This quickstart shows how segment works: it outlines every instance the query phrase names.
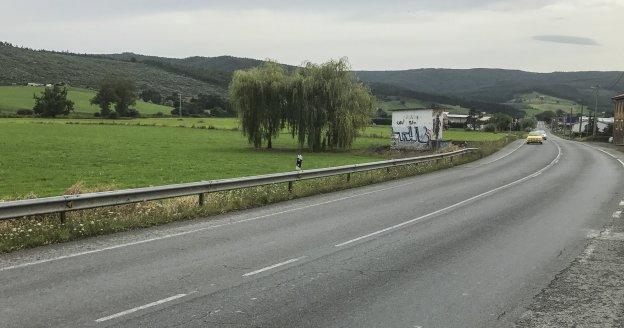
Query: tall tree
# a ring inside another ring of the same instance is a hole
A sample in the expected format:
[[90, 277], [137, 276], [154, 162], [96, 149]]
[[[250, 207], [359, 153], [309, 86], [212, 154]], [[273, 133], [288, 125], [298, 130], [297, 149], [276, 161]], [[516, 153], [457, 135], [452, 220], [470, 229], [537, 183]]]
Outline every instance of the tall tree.
[[286, 97], [287, 77], [285, 69], [281, 66], [273, 62], [267, 62], [263, 66], [245, 71], [235, 71], [229, 90], [231, 104], [236, 109], [241, 120], [241, 124], [244, 134], [248, 137], [248, 141], [257, 148], [261, 148], [262, 140], [267, 140], [267, 148], [272, 148], [272, 139], [278, 136], [283, 125], [283, 121], [286, 105]]
[[[130, 107], [136, 104], [137, 97], [136, 92], [136, 88], [133, 80], [125, 78], [112, 76], [106, 76], [101, 82], [98, 91], [95, 96], [91, 99], [91, 103], [99, 106], [101, 110], [101, 116], [106, 117], [116, 116], [127, 117], [138, 116], [138, 112]], [[115, 105], [115, 115], [111, 110], [111, 105]]]
[[347, 60], [343, 59], [336, 61], [330, 61], [321, 65], [317, 65], [309, 63], [303, 68], [296, 71], [291, 80], [289, 88], [290, 92], [287, 121], [293, 136], [297, 137], [301, 146], [306, 143], [314, 151], [319, 151], [327, 148], [349, 148], [356, 136], [358, 131], [369, 124], [374, 112], [374, 99], [369, 89], [356, 79], [350, 70]]
[[45, 88], [40, 96], [34, 95], [35, 103], [33, 110], [37, 114], [46, 117], [54, 117], [58, 115], [66, 115], [74, 110], [74, 103], [67, 98], [67, 89], [56, 85], [50, 88]]

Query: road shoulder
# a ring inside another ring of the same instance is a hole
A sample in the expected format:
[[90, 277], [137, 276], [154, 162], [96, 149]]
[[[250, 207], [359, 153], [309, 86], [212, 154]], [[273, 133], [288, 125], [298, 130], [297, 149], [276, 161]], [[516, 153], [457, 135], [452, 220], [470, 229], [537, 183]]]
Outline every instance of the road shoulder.
[[[516, 327], [624, 327], [624, 216], [622, 212], [624, 208], [624, 199], [618, 209], [613, 214], [609, 223], [605, 225], [601, 231], [593, 231], [588, 234], [585, 250], [568, 267], [562, 271], [536, 296], [526, 310], [516, 322]], [[609, 154], [618, 159], [624, 159], [624, 154], [610, 149]], [[598, 147], [591, 145], [604, 151], [606, 147]]]

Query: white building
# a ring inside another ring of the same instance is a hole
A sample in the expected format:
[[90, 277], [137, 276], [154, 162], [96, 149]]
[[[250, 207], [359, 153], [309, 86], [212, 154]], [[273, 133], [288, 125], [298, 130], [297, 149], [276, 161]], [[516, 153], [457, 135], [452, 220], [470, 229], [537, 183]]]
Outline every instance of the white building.
[[399, 109], [392, 112], [392, 143], [393, 148], [410, 149], [430, 149], [443, 139], [443, 113], [441, 110], [427, 109]]
[[[614, 124], [614, 117], [608, 118], [597, 118], [596, 129], [598, 133], [603, 133], [608, 126]], [[572, 129], [573, 132], [585, 132], [587, 126], [592, 118], [593, 117], [582, 116], [581, 122], [577, 122], [573, 124]]]

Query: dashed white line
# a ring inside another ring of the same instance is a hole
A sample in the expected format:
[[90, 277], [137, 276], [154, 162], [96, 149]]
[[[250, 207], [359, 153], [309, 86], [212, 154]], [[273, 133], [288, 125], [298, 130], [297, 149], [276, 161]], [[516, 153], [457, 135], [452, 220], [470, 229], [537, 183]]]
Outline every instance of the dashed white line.
[[615, 218], [620, 218], [620, 217], [622, 213], [622, 211], [620, 210], [613, 212], [612, 217]]
[[307, 256], [303, 256], [301, 257], [292, 259], [282, 262], [269, 266], [262, 268], [258, 270], [243, 274], [242, 277], [246, 277], [254, 275], [270, 270], [274, 269], [278, 267], [290, 264], [298, 261], [306, 257]]
[[461, 206], [479, 198], [481, 198], [490, 195], [507, 188], [535, 177], [539, 175], [557, 163], [561, 156], [561, 149], [559, 145], [555, 143], [558, 149], [558, 153], [555, 159], [548, 164], [547, 166], [532, 174], [507, 184], [488, 191], [469, 198], [446, 207], [424, 215], [383, 229], [334, 245], [336, 247], [341, 247], [358, 241], [364, 239], [390, 231], [421, 220]]
[[[51, 258], [18, 264], [4, 267], [0, 267], [0, 272], [15, 269], [66, 259], [122, 248], [123, 248], [142, 244], [181, 236], [195, 233], [226, 226], [252, 221], [264, 218], [297, 211], [313, 207], [324, 205], [367, 195], [412, 185], [421, 182], [417, 181], [412, 182], [404, 183], [361, 193], [330, 200], [289, 209], [250, 218], [219, 224], [212, 225], [205, 227], [169, 234], [147, 239], [131, 242], [101, 248], [87, 251], [74, 253]], [[510, 153], [502, 157], [507, 157]], [[519, 146], [514, 151], [520, 148]]]
[[330, 200], [280, 211], [245, 219], [219, 224], [212, 225], [205, 227], [169, 234], [143, 240], [115, 245], [113, 246], [65, 255], [47, 259], [40, 260], [8, 266], [0, 268], [0, 272], [15, 269], [66, 259], [122, 248], [138, 245], [155, 241], [167, 239], [204, 231], [217, 228], [256, 220], [277, 215], [293, 212], [309, 208], [328, 204], [367, 195], [394, 189], [399, 188], [417, 183], [416, 181], [392, 186], [371, 191], [352, 195]]
[[127, 310], [108, 316], [94, 320], [97, 322], [102, 322], [117, 318], [122, 316], [136, 312], [141, 310], [159, 305], [168, 302], [187, 296], [189, 294], [178, 294], [173, 296], [163, 299], [150, 303], [137, 307]]

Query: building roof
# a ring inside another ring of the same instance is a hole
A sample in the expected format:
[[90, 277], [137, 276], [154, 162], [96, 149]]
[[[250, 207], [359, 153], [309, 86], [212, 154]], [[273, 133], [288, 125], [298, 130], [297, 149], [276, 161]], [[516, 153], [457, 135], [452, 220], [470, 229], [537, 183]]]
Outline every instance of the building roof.
[[614, 100], [624, 100], [624, 93], [617, 95], [612, 98]]
[[406, 111], [423, 110], [435, 110], [431, 108], [426, 108], [422, 107], [424, 108], [404, 108], [388, 109], [388, 111], [393, 112], [402, 111]]

